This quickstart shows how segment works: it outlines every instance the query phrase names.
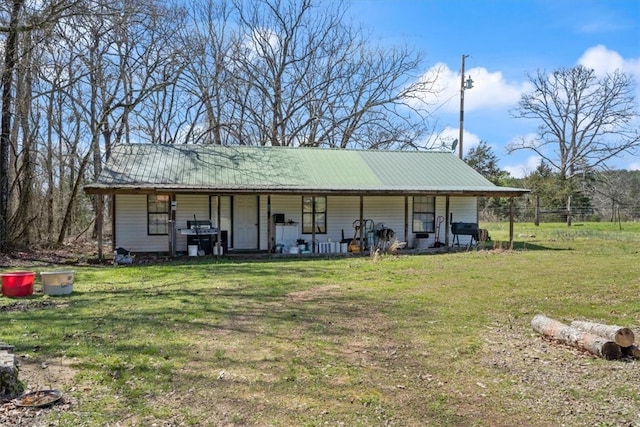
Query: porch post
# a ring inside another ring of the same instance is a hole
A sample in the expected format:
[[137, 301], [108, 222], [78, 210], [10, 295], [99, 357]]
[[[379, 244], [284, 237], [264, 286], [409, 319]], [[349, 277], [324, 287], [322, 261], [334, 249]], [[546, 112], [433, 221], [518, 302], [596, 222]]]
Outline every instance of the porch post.
[[404, 205], [404, 240], [407, 244], [407, 246], [409, 245], [408, 238], [408, 232], [409, 228], [408, 224], [409, 218], [409, 196], [405, 196]]
[[112, 232], [111, 238], [112, 246], [111, 250], [112, 252], [116, 250], [116, 214], [116, 197], [115, 193], [111, 193], [110, 195], [111, 201], [111, 234]]
[[[319, 242], [318, 244], [318, 248], [316, 251], [316, 229], [317, 229], [316, 225], [315, 196], [313, 196], [312, 201], [312, 216], [311, 227], [312, 231], [311, 236], [311, 248], [312, 246], [311, 253], [314, 254], [319, 252]], [[304, 232], [304, 220], [302, 223], [302, 232]], [[304, 203], [304, 195], [301, 198], [302, 203]], [[326, 210], [326, 204], [325, 206], [325, 212]], [[325, 199], [326, 200], [329, 198]]]
[[176, 197], [174, 193], [170, 195], [170, 199], [169, 234], [169, 252], [171, 257], [175, 257], [176, 251], [176, 226], [175, 222], [177, 205], [176, 204]]
[[273, 225], [271, 209], [271, 195], [267, 195], [267, 244], [268, 246], [267, 251], [268, 253], [272, 253], [273, 249], [272, 238], [273, 229]]
[[509, 235], [510, 249], [513, 249], [514, 226], [514, 225], [514, 196], [510, 197], [510, 218]]
[[445, 246], [449, 248], [449, 238], [450, 216], [450, 196], [446, 194], [445, 205]]
[[217, 255], [220, 256], [222, 251], [221, 232], [222, 232], [221, 227], [221, 199], [219, 194], [217, 194], [216, 197], [216, 218], [217, 232], [216, 236], [217, 244]]
[[364, 222], [364, 208], [363, 195], [360, 195], [359, 204], [359, 217], [360, 215], [359, 223], [360, 227], [359, 234], [360, 234], [359, 238], [360, 254], [363, 254], [365, 248], [364, 241], [364, 230], [363, 230], [365, 225]]
[[103, 234], [104, 212], [104, 196], [101, 192], [95, 197], [97, 198], [96, 209], [97, 213], [96, 218], [96, 225], [98, 241], [98, 258], [101, 262], [104, 258], [103, 251]]

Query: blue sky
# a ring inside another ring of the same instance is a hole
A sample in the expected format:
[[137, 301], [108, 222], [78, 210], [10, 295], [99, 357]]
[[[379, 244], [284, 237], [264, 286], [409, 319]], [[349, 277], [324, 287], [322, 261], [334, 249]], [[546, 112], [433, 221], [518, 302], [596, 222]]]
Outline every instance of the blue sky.
[[[362, 25], [368, 31], [372, 42], [383, 44], [406, 44], [426, 52], [425, 73], [434, 67], [443, 66], [442, 83], [445, 89], [440, 98], [443, 104], [436, 114], [439, 127], [444, 129], [444, 137], [450, 141], [457, 138], [459, 126], [461, 56], [466, 54], [465, 72], [474, 79], [474, 89], [465, 91], [464, 152], [482, 140], [487, 141], [500, 160], [500, 167], [518, 178], [535, 169], [540, 160], [531, 152], [517, 152], [508, 155], [504, 147], [515, 138], [535, 133], [536, 122], [511, 118], [510, 111], [516, 106], [521, 94], [527, 87], [526, 73], [534, 74], [539, 70], [550, 71], [582, 64], [602, 73], [619, 69], [634, 76], [636, 83], [636, 101], [640, 106], [640, 0], [350, 0], [350, 10], [354, 23]], [[627, 156], [611, 165], [616, 168], [640, 170], [640, 157]]]

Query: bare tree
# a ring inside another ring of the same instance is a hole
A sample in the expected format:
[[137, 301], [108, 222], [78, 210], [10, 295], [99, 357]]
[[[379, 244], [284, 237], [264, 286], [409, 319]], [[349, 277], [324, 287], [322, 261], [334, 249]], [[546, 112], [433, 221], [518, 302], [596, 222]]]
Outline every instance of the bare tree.
[[234, 2], [241, 32], [242, 50], [234, 53], [230, 64], [237, 79], [238, 97], [234, 102], [243, 105], [235, 110], [246, 112], [241, 123], [243, 139], [259, 145], [316, 146], [382, 148], [405, 148], [416, 144], [428, 117], [427, 112], [414, 101], [433, 89], [434, 79], [418, 79], [422, 54], [405, 48], [378, 48], [369, 46], [359, 30], [345, 24], [343, 3], [318, 4], [313, 0], [282, 1], [278, 0], [238, 0]]
[[169, 141], [227, 144], [234, 143], [241, 139], [235, 132], [234, 119], [236, 109], [240, 103], [230, 101], [237, 98], [235, 89], [236, 83], [229, 61], [237, 50], [237, 38], [234, 30], [230, 29], [232, 9], [230, 2], [225, 0], [204, 0], [190, 4], [188, 9], [189, 25], [185, 26], [183, 32], [177, 35], [181, 50], [180, 56], [185, 66], [175, 88], [184, 96], [179, 102], [185, 114], [178, 128], [180, 134], [171, 137]]
[[[370, 45], [360, 30], [345, 23], [345, 4], [315, 0], [202, 0], [190, 3], [153, 0], [47, 0], [36, 2], [14, 0], [0, 4], [0, 35], [5, 35], [1, 81], [2, 103], [0, 154], [0, 249], [6, 247], [8, 229], [22, 240], [60, 244], [70, 236], [88, 230], [95, 216], [94, 236], [100, 236], [105, 201], [100, 195], [90, 199], [79, 192], [84, 182], [96, 179], [114, 144], [141, 141], [158, 143], [189, 142], [199, 143], [378, 148], [415, 148], [419, 145], [429, 111], [415, 100], [432, 90], [433, 79], [420, 79], [422, 54], [402, 47], [384, 49]], [[7, 227], [10, 216], [15, 222]]]
[[640, 171], [613, 170], [593, 174], [592, 178], [583, 182], [584, 191], [591, 199], [594, 207], [603, 218], [612, 222], [619, 221], [636, 221], [640, 213], [639, 208], [640, 204]]
[[535, 76], [529, 76], [529, 80], [533, 85], [533, 90], [522, 95], [518, 108], [513, 113], [516, 118], [533, 119], [540, 123], [536, 138], [532, 140], [521, 139], [507, 147], [510, 152], [517, 150], [532, 150], [558, 171], [562, 178], [570, 178], [577, 174], [604, 167], [611, 159], [625, 153], [635, 153], [640, 143], [639, 129], [634, 124], [634, 119], [638, 117], [637, 105], [633, 97], [634, 83], [630, 76], [619, 71], [600, 77], [592, 70], [580, 65], [573, 68], [558, 70], [548, 74], [539, 70]]
[[[0, 6], [0, 34], [7, 34], [3, 45], [5, 57], [2, 67], [2, 138], [0, 146], [0, 248], [5, 249], [9, 238], [26, 243], [33, 240], [60, 244], [74, 228], [86, 228], [90, 210], [80, 191], [85, 179], [96, 179], [114, 143], [141, 139], [140, 132], [145, 132], [143, 117], [148, 117], [155, 106], [144, 103], [157, 92], [176, 83], [182, 65], [175, 54], [178, 46], [171, 42], [180, 24], [181, 8], [154, 0], [119, 1], [53, 0], [38, 2], [15, 1]], [[100, 196], [92, 200], [96, 218], [96, 234], [101, 234], [103, 201]]]
[[[20, 117], [17, 125], [12, 124], [17, 89], [30, 98], [31, 88], [31, 81], [29, 77], [32, 73], [30, 64], [24, 64], [28, 59], [23, 56], [31, 53], [36, 46], [42, 43], [42, 34], [33, 36], [44, 31], [59, 19], [73, 13], [78, 0], [52, 0], [28, 3], [23, 0], [13, 0], [0, 6], [0, 34], [6, 35], [4, 42], [4, 52], [0, 81], [2, 87], [0, 137], [0, 250], [5, 250], [8, 245], [8, 236], [9, 222], [12, 215], [10, 207], [14, 184], [28, 185], [21, 197], [27, 197], [20, 202], [32, 203], [29, 194], [35, 166], [34, 155], [32, 149], [33, 135], [26, 118], [30, 111], [29, 99], [22, 99]], [[12, 172], [16, 178], [16, 167], [23, 168], [24, 172], [22, 176], [26, 181], [16, 181], [12, 184], [10, 180]], [[21, 130], [25, 151], [23, 159], [17, 159], [23, 154], [18, 135]], [[16, 79], [16, 73], [21, 73]], [[23, 218], [19, 214], [16, 218]], [[10, 157], [14, 158], [13, 164]], [[19, 88], [15, 86], [17, 81]]]
[[[70, 226], [74, 207], [88, 168], [92, 169], [89, 179], [96, 179], [102, 168], [102, 162], [108, 159], [112, 145], [119, 142], [131, 142], [132, 133], [140, 128], [135, 120], [138, 116], [136, 110], [145, 108], [145, 100], [175, 82], [176, 55], [171, 51], [167, 51], [165, 46], [173, 46], [170, 42], [174, 21], [166, 21], [164, 17], [174, 17], [162, 2], [151, 0], [139, 0], [130, 2], [106, 1], [91, 6], [83, 20], [68, 23], [80, 36], [77, 44], [88, 53], [80, 58], [79, 73], [83, 76], [72, 88], [69, 94], [73, 112], [81, 121], [90, 141], [88, 146], [78, 147], [85, 152], [77, 155], [79, 160], [78, 167], [57, 240], [58, 245], [62, 243]], [[95, 236], [102, 236], [103, 196], [97, 195], [93, 200], [96, 217]]]

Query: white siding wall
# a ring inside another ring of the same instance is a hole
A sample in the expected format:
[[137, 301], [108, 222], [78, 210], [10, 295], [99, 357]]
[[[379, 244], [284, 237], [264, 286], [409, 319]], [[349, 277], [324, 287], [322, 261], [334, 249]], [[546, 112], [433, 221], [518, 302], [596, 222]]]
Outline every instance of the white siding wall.
[[211, 210], [211, 219], [213, 227], [215, 227], [221, 230], [227, 231], [228, 245], [228, 249], [232, 249], [231, 216], [231, 196], [220, 196], [220, 226], [218, 226], [218, 208], [217, 204], [218, 198], [217, 196], [210, 196]]
[[[285, 222], [291, 221], [298, 223], [301, 230], [302, 224], [302, 197], [298, 195], [293, 196], [281, 195], [271, 195], [271, 214], [284, 214]], [[267, 197], [261, 197], [260, 208], [260, 220], [261, 228], [260, 243], [261, 249], [265, 250], [269, 248], [268, 238]], [[273, 227], [271, 231], [273, 239], [275, 236], [275, 230]], [[299, 238], [308, 240], [304, 236], [300, 236]], [[271, 242], [272, 245], [277, 242]]]
[[[319, 242], [341, 242], [343, 234], [346, 239], [353, 238], [355, 230], [352, 223], [360, 218], [360, 198], [356, 196], [327, 196], [327, 234], [317, 234], [315, 239]], [[399, 239], [403, 238], [404, 230], [404, 197], [364, 197], [364, 217], [375, 222], [383, 222], [395, 231]], [[302, 214], [301, 196], [288, 196], [279, 195], [271, 197], [271, 208], [272, 214], [281, 213], [285, 215], [285, 221], [291, 220], [302, 225], [301, 212]], [[300, 238], [310, 243], [312, 234], [301, 234]], [[262, 215], [262, 209], [266, 210], [266, 205], [261, 207], [261, 221], [266, 221], [266, 214]], [[261, 235], [261, 242], [265, 241]], [[266, 236], [266, 226], [264, 232]]]
[[[449, 208], [455, 222], [477, 222], [477, 199], [473, 197], [450, 197], [449, 202]], [[436, 221], [434, 233], [428, 233], [429, 237], [420, 243], [421, 247], [428, 246], [433, 246], [436, 241], [437, 227], [438, 229], [437, 217], [441, 216], [446, 219], [446, 196], [438, 196], [436, 199]], [[414, 248], [418, 247], [418, 242], [411, 228], [413, 208], [413, 198], [409, 196], [409, 229], [408, 246]], [[439, 241], [445, 244], [447, 231], [449, 234], [449, 243], [452, 244], [453, 240], [453, 236], [449, 230], [445, 230], [445, 223], [444, 220], [440, 227]], [[460, 244], [468, 244], [470, 240], [470, 236], [459, 236]]]
[[[371, 219], [376, 223], [382, 222], [395, 231], [397, 239], [402, 241], [406, 238], [409, 247], [415, 247], [415, 235], [412, 231], [411, 227], [413, 207], [412, 205], [413, 197], [408, 197], [408, 236], [404, 236], [404, 196], [381, 197], [364, 197], [364, 219]], [[327, 235], [316, 235], [317, 242], [324, 242], [328, 241], [339, 242], [342, 238], [343, 231], [345, 239], [352, 239], [354, 234], [353, 222], [359, 219], [360, 213], [359, 206], [360, 200], [358, 196], [327, 196]], [[286, 221], [291, 220], [301, 224], [301, 196], [271, 196], [271, 208], [272, 214], [283, 213]], [[477, 222], [477, 199], [472, 197], [450, 197], [450, 211], [453, 215], [453, 221], [460, 222]], [[446, 197], [440, 195], [436, 200], [436, 216], [446, 216]], [[450, 245], [453, 241], [453, 236], [443, 223], [440, 230], [440, 242], [444, 243], [448, 231]], [[266, 199], [261, 205], [261, 224], [265, 224], [266, 218]], [[436, 242], [435, 233], [429, 233], [429, 237], [426, 241], [426, 245], [431, 246]], [[469, 243], [471, 236], [459, 236], [460, 244], [464, 245]], [[300, 238], [310, 242], [312, 234], [301, 234]], [[266, 227], [262, 227], [264, 236], [261, 236], [261, 242], [266, 242]], [[262, 249], [267, 249], [266, 243]]]
[[116, 247], [122, 247], [133, 252], [169, 252], [169, 235], [152, 236], [148, 235], [147, 212], [147, 195], [116, 195], [116, 213], [115, 217], [116, 235], [116, 239], [115, 243]]
[[[271, 210], [272, 214], [285, 214], [285, 221], [290, 221], [301, 223], [302, 202], [302, 197], [297, 195], [293, 196], [279, 195], [273, 195], [271, 198]], [[264, 210], [264, 218], [266, 221], [266, 197], [261, 199], [261, 210]], [[261, 219], [263, 218], [262, 211], [261, 213]]]
[[[169, 236], [148, 236], [147, 231], [147, 195], [117, 195], [116, 200], [116, 247], [123, 247], [134, 252], [160, 252], [169, 251]], [[411, 229], [413, 207], [411, 196], [408, 203], [409, 215], [408, 236], [404, 236], [404, 196], [384, 197], [364, 197], [364, 218], [372, 220], [376, 223], [382, 222], [395, 231], [398, 240], [407, 239], [409, 247], [415, 247], [415, 235]], [[354, 232], [353, 224], [360, 216], [360, 198], [356, 196], [327, 196], [327, 234], [316, 235], [317, 242], [340, 242], [343, 235], [347, 239], [353, 238]], [[215, 223], [217, 210], [214, 199], [207, 195], [177, 195], [176, 229], [185, 228], [195, 214], [198, 220], [210, 220]], [[271, 213], [284, 213], [286, 221], [291, 220], [302, 226], [301, 210], [301, 196], [273, 195], [271, 199]], [[470, 197], [450, 197], [450, 209], [454, 222], [477, 222], [477, 199]], [[260, 250], [267, 250], [270, 244], [268, 240], [267, 196], [260, 196], [259, 234]], [[231, 241], [229, 217], [230, 207], [230, 197], [221, 197], [222, 217], [222, 229], [229, 229], [229, 238]], [[187, 238], [176, 230], [176, 251], [183, 252], [187, 250]], [[436, 216], [445, 216], [446, 198], [440, 195], [436, 200]], [[450, 245], [454, 241], [450, 230], [445, 230], [444, 222], [440, 230], [440, 242], [444, 243], [448, 232]], [[464, 245], [469, 243], [471, 236], [459, 236], [460, 244]], [[426, 243], [430, 247], [435, 241], [435, 233], [430, 233]], [[301, 234], [299, 238], [310, 241], [312, 234]]]
[[[450, 197], [450, 212], [452, 215], [452, 221], [457, 222], [478, 223], [477, 198], [473, 197]], [[469, 244], [472, 236], [459, 236], [459, 242], [461, 246]], [[449, 233], [449, 241], [450, 245], [453, 244], [453, 235], [450, 228], [446, 231]], [[442, 201], [442, 213], [437, 215], [444, 215], [445, 201], [443, 196]], [[444, 226], [443, 224], [441, 234], [441, 241], [444, 242]]]
[[[259, 215], [258, 220], [260, 225], [259, 228], [259, 250], [269, 250], [268, 235], [269, 231], [268, 216], [268, 196], [261, 196], [259, 200]], [[273, 228], [270, 233], [274, 233]], [[272, 204], [273, 202], [273, 196], [272, 198]]]
[[187, 228], [187, 221], [194, 221], [194, 214], [198, 221], [209, 220], [209, 195], [176, 195], [177, 208], [176, 211], [176, 220], [175, 224], [176, 228], [176, 251], [181, 252], [187, 252], [187, 236], [180, 234], [179, 229]]
[[355, 231], [353, 227], [353, 223], [360, 218], [360, 198], [357, 196], [329, 196], [327, 202], [327, 228], [328, 233], [326, 236], [322, 235], [316, 237], [319, 242], [326, 242], [329, 237], [332, 242], [341, 242], [343, 232], [345, 239], [353, 239]]
[[364, 197], [364, 214], [365, 218], [372, 219], [376, 225], [383, 222], [387, 228], [391, 228], [395, 232], [395, 236], [399, 241], [404, 241], [405, 237], [404, 232], [405, 206], [404, 208], [405, 200], [404, 196], [396, 197]]

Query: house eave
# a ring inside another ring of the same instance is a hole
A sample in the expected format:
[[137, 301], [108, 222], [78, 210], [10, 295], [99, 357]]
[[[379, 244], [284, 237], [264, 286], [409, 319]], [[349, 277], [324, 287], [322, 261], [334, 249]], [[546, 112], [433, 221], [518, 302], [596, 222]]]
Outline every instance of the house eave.
[[340, 189], [314, 188], [277, 188], [273, 187], [253, 188], [231, 188], [219, 187], [215, 188], [171, 186], [90, 186], [85, 186], [84, 190], [88, 195], [100, 194], [104, 195], [125, 194], [155, 194], [159, 193], [180, 194], [208, 194], [223, 195], [252, 194], [319, 195], [352, 196], [394, 196], [417, 195], [444, 195], [466, 197], [517, 197], [530, 192], [530, 190], [513, 188], [480, 189], [472, 188], [468, 189], [426, 188], [400, 188], [396, 189], [364, 188], [344, 188]]

